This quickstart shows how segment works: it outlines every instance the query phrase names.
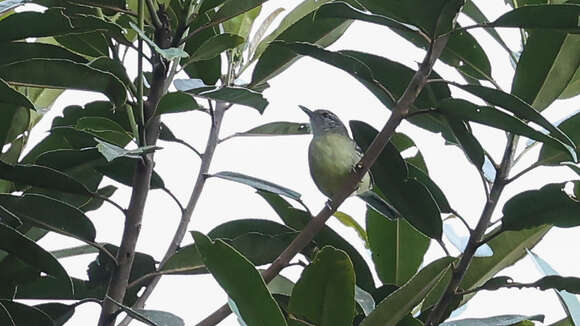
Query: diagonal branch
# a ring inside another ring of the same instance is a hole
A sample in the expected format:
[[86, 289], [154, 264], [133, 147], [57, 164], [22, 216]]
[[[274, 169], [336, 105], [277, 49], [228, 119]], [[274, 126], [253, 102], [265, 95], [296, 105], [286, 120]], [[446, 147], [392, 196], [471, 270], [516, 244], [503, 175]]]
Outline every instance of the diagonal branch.
[[[362, 178], [374, 163], [393, 134], [398, 126], [407, 115], [410, 107], [416, 99], [424, 86], [435, 62], [440, 56], [448, 41], [448, 36], [443, 36], [433, 41], [421, 65], [409, 83], [405, 91], [395, 106], [389, 119], [369, 147], [363, 157], [356, 166], [354, 171], [342, 186], [342, 190], [332, 198], [322, 210], [317, 214], [291, 243], [276, 259], [262, 275], [265, 282], [270, 282], [289, 262], [293, 257], [310, 243], [316, 235], [324, 226], [327, 221], [347, 197], [351, 195]], [[225, 305], [196, 325], [200, 326], [212, 326], [217, 324], [231, 313], [229, 306]]]

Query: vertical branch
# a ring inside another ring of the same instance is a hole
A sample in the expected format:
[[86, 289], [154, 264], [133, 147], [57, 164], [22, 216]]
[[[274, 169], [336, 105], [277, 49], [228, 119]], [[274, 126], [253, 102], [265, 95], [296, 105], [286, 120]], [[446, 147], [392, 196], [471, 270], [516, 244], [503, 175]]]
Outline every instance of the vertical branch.
[[434, 307], [425, 324], [427, 326], [432, 326], [437, 325], [441, 322], [453, 301], [457, 296], [457, 292], [478, 247], [482, 244], [482, 240], [489, 226], [492, 215], [497, 205], [499, 199], [507, 182], [509, 173], [513, 163], [518, 137], [512, 134], [508, 134], [508, 139], [501, 163], [499, 169], [487, 200], [475, 230], [471, 234], [469, 240], [461, 259], [458, 264], [453, 270], [452, 278], [439, 302]]
[[[128, 284], [134, 259], [136, 246], [140, 233], [142, 220], [154, 166], [154, 153], [149, 153], [138, 159], [133, 177], [132, 190], [129, 206], [126, 213], [123, 234], [116, 259], [118, 263], [111, 276], [105, 297], [102, 304], [102, 308], [98, 324], [100, 326], [113, 326], [115, 322], [117, 306], [115, 302], [123, 302]], [[159, 115], [155, 115], [156, 108], [161, 98], [166, 91], [167, 62], [160, 55], [153, 54], [153, 74], [149, 94], [145, 102], [143, 98], [143, 71], [142, 67], [143, 49], [142, 39], [139, 39], [139, 57], [138, 66], [139, 70], [138, 95], [139, 124], [140, 132], [139, 146], [155, 145], [159, 136], [160, 128], [160, 120]], [[170, 33], [168, 25], [164, 23], [160, 28], [156, 29], [156, 42], [162, 49], [170, 46], [171, 39], [166, 36]], [[139, 0], [139, 27], [144, 30], [144, 0]]]

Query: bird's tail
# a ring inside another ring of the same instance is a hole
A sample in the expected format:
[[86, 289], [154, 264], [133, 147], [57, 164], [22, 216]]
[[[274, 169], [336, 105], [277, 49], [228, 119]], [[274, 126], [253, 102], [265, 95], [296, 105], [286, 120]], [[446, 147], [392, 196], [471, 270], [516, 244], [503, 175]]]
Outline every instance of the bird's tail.
[[401, 215], [395, 208], [378, 195], [372, 191], [368, 191], [356, 195], [360, 198], [368, 205], [376, 211], [387, 218], [391, 220], [399, 218]]

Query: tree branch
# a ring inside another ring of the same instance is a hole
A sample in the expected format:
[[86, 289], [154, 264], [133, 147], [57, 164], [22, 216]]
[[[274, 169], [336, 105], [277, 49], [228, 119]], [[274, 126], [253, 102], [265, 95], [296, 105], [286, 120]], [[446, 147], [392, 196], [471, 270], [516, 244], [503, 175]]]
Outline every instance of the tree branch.
[[[347, 197], [351, 195], [362, 178], [369, 170], [376, 160], [402, 120], [407, 116], [410, 107], [416, 99], [424, 86], [435, 62], [447, 44], [448, 36], [436, 39], [432, 44], [422, 63], [392, 111], [391, 115], [381, 131], [374, 139], [365, 154], [356, 166], [354, 171], [344, 183], [340, 192], [330, 199], [321, 211], [306, 226], [291, 243], [274, 261], [262, 275], [265, 282], [269, 283], [290, 261], [294, 256], [310, 243], [315, 236], [324, 226], [327, 221]], [[229, 306], [225, 305], [196, 325], [200, 326], [212, 326], [217, 324], [231, 313]]]
[[435, 305], [424, 326], [434, 326], [439, 324], [444, 317], [450, 305], [457, 296], [457, 292], [477, 249], [482, 244], [482, 240], [488, 227], [499, 198], [506, 184], [507, 178], [512, 165], [517, 144], [517, 136], [509, 133], [508, 139], [500, 167], [490, 192], [489, 200], [487, 200], [477, 225], [470, 237], [465, 250], [458, 265], [454, 268], [452, 278], [439, 302]]

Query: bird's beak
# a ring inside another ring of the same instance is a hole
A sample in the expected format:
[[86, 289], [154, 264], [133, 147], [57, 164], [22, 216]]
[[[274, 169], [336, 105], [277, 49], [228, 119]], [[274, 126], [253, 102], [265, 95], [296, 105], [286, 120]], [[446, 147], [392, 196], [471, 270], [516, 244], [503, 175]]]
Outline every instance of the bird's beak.
[[306, 113], [309, 117], [312, 117], [313, 112], [309, 109], [304, 106], [300, 105], [298, 105], [300, 109]]

